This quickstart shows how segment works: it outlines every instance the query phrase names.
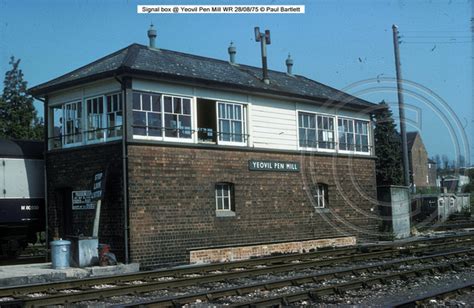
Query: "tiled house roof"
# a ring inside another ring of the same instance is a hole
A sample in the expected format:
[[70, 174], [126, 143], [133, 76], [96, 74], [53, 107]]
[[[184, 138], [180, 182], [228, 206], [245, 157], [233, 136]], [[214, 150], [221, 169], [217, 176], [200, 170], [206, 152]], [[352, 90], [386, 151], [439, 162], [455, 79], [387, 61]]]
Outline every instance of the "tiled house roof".
[[238, 64], [232, 64], [226, 61], [161, 49], [152, 49], [146, 46], [138, 44], [133, 44], [127, 47], [55, 79], [31, 88], [30, 93], [36, 96], [41, 96], [54, 91], [83, 83], [124, 74], [142, 75], [172, 81], [190, 82], [194, 84], [252, 92], [257, 92], [282, 96], [308, 99], [321, 103], [332, 102], [345, 105], [347, 107], [360, 109], [371, 108], [376, 105], [300, 75], [290, 75], [286, 73], [269, 70], [270, 85], [261, 81], [262, 72], [261, 68]]

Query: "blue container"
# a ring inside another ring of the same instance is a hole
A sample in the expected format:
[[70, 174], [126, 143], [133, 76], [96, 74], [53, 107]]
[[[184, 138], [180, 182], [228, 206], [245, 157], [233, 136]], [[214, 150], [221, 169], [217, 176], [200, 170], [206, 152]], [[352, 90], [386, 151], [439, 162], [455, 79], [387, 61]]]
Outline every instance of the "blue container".
[[54, 269], [62, 269], [69, 268], [70, 266], [70, 248], [71, 242], [66, 240], [57, 240], [50, 242], [51, 249], [51, 253], [52, 267]]

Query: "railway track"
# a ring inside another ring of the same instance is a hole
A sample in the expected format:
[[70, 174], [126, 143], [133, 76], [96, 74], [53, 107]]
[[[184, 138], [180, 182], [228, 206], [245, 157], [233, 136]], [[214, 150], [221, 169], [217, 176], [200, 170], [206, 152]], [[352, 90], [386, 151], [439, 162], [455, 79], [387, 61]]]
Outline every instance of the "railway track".
[[[301, 271], [310, 268], [314, 269], [374, 260], [378, 261], [400, 257], [431, 253], [455, 247], [471, 247], [474, 240], [474, 234], [467, 234], [460, 236], [450, 236], [443, 238], [434, 238], [397, 245], [354, 247], [318, 251], [310, 253], [277, 256], [233, 262], [144, 272], [119, 276], [57, 282], [48, 284], [30, 285], [6, 288], [0, 288], [0, 305], [5, 306], [36, 306], [60, 304], [99, 299], [127, 294], [141, 294], [155, 291], [188, 287], [208, 283], [212, 283], [247, 277], [254, 277], [291, 271]], [[398, 262], [412, 262], [410, 258]], [[449, 252], [450, 255], [455, 255], [461, 252]], [[433, 258], [431, 255], [425, 258]]]
[[392, 304], [391, 306], [399, 308], [405, 308], [418, 307], [427, 304], [429, 300], [434, 299], [441, 299], [443, 300], [447, 298], [455, 297], [465, 292], [472, 292], [474, 289], [474, 282], [471, 281], [457, 286], [445, 289], [427, 293], [427, 294]]
[[[430, 274], [437, 271], [444, 271], [456, 267], [469, 266], [474, 265], [474, 251], [470, 249], [462, 251], [449, 253], [439, 254], [407, 260], [390, 262], [369, 266], [363, 266], [343, 270], [331, 271], [326, 273], [293, 277], [286, 279], [281, 279], [248, 285], [244, 287], [235, 287], [178, 296], [166, 297], [150, 301], [144, 301], [127, 305], [118, 305], [114, 307], [173, 307], [195, 302], [208, 302], [211, 304], [222, 304], [239, 307], [263, 307], [285, 305], [296, 303], [309, 299], [314, 300], [326, 295], [339, 294], [349, 290], [370, 286], [376, 283], [382, 283], [388, 280], [401, 279], [405, 280], [413, 277], [425, 274]], [[306, 284], [315, 284], [337, 278], [339, 279], [349, 276], [359, 276], [375, 271], [390, 271], [386, 274], [376, 274], [369, 278], [359, 279], [355, 279], [327, 286], [312, 288], [299, 292], [295, 292], [285, 293], [277, 296], [233, 303], [228, 301], [221, 301], [221, 299], [228, 297], [241, 297], [252, 292], [273, 290], [286, 287], [295, 286], [300, 286]], [[401, 271], [392, 272], [396, 266], [420, 263], [427, 263], [442, 259], [450, 258], [464, 254], [469, 255], [468, 259], [451, 263], [426, 266], [420, 268]]]

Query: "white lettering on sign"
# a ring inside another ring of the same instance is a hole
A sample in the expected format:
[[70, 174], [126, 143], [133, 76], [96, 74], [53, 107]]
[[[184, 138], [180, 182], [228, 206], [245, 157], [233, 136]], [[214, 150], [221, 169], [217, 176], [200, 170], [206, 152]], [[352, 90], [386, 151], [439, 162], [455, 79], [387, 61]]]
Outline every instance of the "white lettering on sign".
[[270, 171], [293, 172], [299, 172], [299, 163], [295, 162], [290, 162], [268, 161], [262, 161], [250, 160], [249, 163], [249, 170], [254, 171]]

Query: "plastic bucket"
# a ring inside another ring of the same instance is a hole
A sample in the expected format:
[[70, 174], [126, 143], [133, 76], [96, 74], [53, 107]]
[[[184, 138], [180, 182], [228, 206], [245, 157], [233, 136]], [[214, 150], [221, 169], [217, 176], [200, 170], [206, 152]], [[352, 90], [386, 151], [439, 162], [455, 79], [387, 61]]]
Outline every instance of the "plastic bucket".
[[70, 266], [70, 248], [71, 242], [66, 240], [57, 240], [50, 242], [51, 249], [51, 253], [52, 267], [54, 269], [60, 269], [69, 268]]

